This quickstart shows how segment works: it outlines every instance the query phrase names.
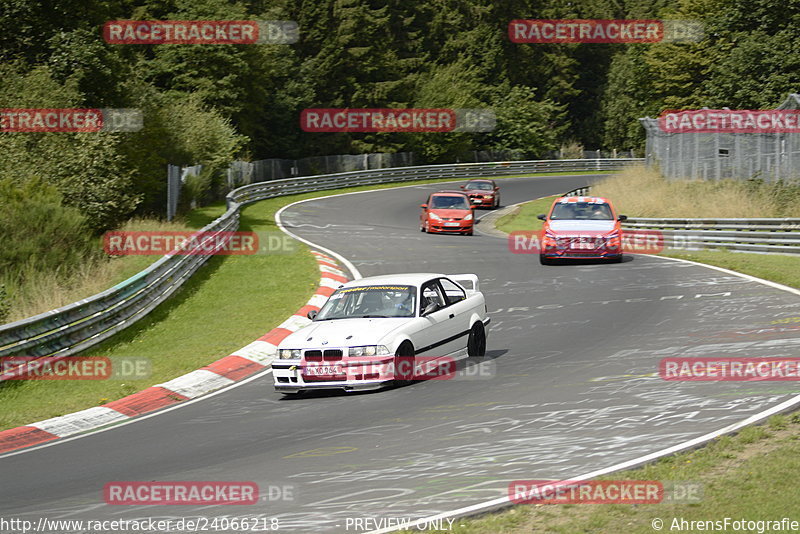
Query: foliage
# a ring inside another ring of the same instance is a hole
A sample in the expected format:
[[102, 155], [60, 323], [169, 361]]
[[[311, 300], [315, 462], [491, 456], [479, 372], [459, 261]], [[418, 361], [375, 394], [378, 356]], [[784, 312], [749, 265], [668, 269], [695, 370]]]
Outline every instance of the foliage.
[[40, 178], [31, 178], [20, 183], [9, 179], [0, 179], [0, 204], [3, 208], [0, 212], [0, 241], [3, 245], [0, 249], [0, 272], [9, 292], [25, 280], [26, 276], [41, 271], [52, 271], [67, 276], [81, 264], [97, 257], [100, 251], [97, 241], [87, 230], [87, 219], [75, 208], [62, 206], [60, 195], [55, 187]]

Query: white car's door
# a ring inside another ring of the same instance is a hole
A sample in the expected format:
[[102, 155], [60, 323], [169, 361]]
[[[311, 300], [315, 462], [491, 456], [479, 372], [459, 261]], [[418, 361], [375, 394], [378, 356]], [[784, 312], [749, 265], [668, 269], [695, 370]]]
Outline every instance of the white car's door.
[[432, 280], [423, 285], [420, 290], [420, 314], [430, 302], [435, 301], [441, 308], [421, 318], [422, 328], [416, 333], [415, 348], [417, 353], [422, 357], [440, 357], [451, 353], [466, 345], [466, 341], [459, 337], [463, 330], [457, 319], [457, 310], [449, 302], [438, 280]]
[[[458, 332], [463, 332], [470, 330], [470, 312], [475, 305], [466, 301], [467, 295], [463, 288], [448, 278], [441, 278], [439, 281], [443, 288], [452, 314], [454, 315], [453, 320], [457, 325]], [[466, 346], [467, 342], [466, 337], [463, 341], [462, 346]]]

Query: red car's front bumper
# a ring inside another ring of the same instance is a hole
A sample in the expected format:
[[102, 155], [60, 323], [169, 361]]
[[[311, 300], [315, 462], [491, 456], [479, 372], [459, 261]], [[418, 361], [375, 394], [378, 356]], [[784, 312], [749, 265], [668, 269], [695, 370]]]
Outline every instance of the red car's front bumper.
[[470, 203], [474, 206], [481, 207], [493, 207], [495, 202], [494, 196], [490, 196], [477, 194], [469, 194]]
[[608, 240], [602, 237], [594, 237], [587, 240], [584, 238], [578, 238], [560, 237], [554, 240], [545, 239], [541, 251], [541, 255], [548, 259], [616, 259], [620, 258], [622, 254], [621, 243], [620, 239]]

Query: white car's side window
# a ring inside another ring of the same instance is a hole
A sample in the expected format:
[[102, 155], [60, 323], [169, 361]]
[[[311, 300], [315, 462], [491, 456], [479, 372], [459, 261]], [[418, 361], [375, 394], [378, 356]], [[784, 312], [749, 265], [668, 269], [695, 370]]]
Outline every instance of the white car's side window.
[[456, 284], [450, 280], [446, 278], [442, 278], [439, 280], [444, 290], [449, 304], [451, 304], [464, 300], [466, 297], [465, 291], [460, 287]]
[[420, 313], [424, 310], [430, 302], [437, 302], [440, 307], [445, 307], [447, 304], [446, 300], [438, 284], [434, 280], [422, 286], [422, 297], [420, 300]]

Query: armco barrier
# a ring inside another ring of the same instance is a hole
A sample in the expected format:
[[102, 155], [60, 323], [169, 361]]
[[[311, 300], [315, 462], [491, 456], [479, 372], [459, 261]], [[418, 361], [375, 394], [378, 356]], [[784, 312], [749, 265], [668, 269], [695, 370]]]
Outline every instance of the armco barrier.
[[[736, 251], [785, 254], [800, 254], [800, 219], [796, 218], [628, 218], [622, 225], [624, 229], [657, 230], [662, 236], [664, 248], [689, 250], [716, 249], [723, 248]], [[591, 186], [587, 185], [567, 192], [563, 196], [585, 196], [590, 194]]]
[[[73, 355], [97, 344], [139, 320], [165, 300], [197, 270], [211, 256], [205, 255], [166, 255], [147, 269], [108, 290], [88, 298], [42, 314], [0, 326], [0, 358], [9, 356], [62, 357]], [[234, 231], [238, 229], [239, 210], [241, 206], [251, 202], [286, 195], [352, 186], [444, 178], [456, 179], [489, 176], [508, 176], [553, 171], [585, 171], [616, 170], [631, 164], [642, 163], [644, 159], [620, 158], [616, 159], [544, 160], [406, 167], [351, 172], [287, 179], [251, 184], [232, 191], [227, 195], [227, 212], [198, 232]]]
[[431, 179], [464, 179], [484, 177], [523, 175], [544, 172], [571, 171], [597, 171], [618, 170], [625, 166], [633, 164], [642, 164], [645, 160], [636, 158], [620, 158], [616, 159], [590, 159], [517, 161], [504, 162], [455, 164], [409, 167], [356, 171], [291, 179], [285, 179], [256, 183], [240, 187], [227, 195], [228, 208], [252, 202], [284, 195], [314, 191], [319, 191], [352, 186], [369, 185]]
[[[743, 252], [760, 252], [766, 254], [800, 254], [800, 219], [783, 219], [779, 218], [757, 219], [686, 219], [676, 218], [668, 219], [630, 218], [621, 224], [623, 229], [636, 230], [657, 230], [662, 236], [664, 248], [690, 250], [717, 249], [721, 248]], [[564, 196], [589, 195], [592, 186], [586, 185], [565, 193]]]
[[645, 229], [658, 230], [663, 236], [664, 247], [688, 250], [714, 249], [721, 248], [737, 251], [788, 254], [800, 254], [800, 218], [722, 218], [718, 219], [700, 218], [695, 219], [675, 218], [662, 219], [650, 218], [630, 218], [622, 224], [625, 229]]

